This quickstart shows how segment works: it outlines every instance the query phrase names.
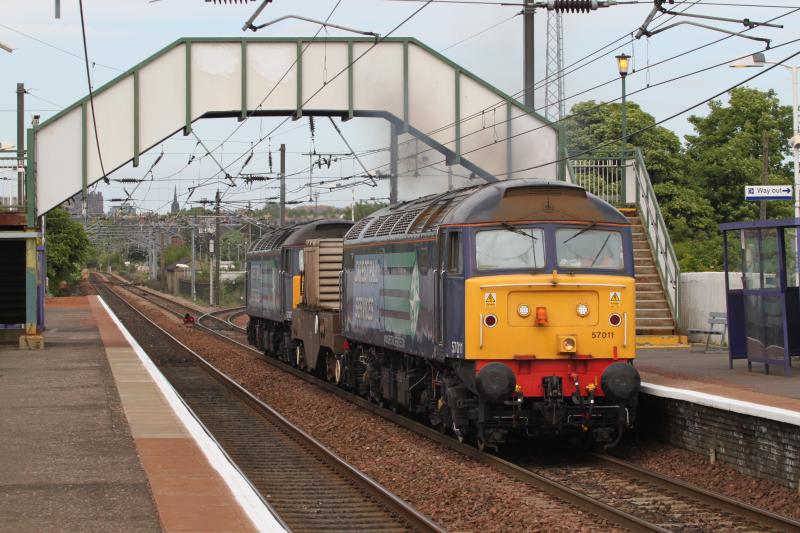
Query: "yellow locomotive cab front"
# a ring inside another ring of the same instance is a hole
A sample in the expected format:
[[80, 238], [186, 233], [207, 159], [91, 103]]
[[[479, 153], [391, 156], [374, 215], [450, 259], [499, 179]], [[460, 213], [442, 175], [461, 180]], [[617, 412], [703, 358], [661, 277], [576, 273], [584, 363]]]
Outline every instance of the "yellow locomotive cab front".
[[627, 359], [635, 357], [635, 287], [633, 278], [620, 276], [585, 274], [520, 274], [474, 277], [465, 282], [465, 359], [502, 360]]

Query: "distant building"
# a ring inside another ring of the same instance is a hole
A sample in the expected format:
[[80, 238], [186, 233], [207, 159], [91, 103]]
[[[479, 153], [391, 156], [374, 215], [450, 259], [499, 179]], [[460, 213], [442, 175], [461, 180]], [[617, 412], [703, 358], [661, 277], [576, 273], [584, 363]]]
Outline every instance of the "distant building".
[[125, 204], [127, 205], [113, 206], [110, 208], [109, 215], [114, 216], [132, 216], [136, 215], [136, 211], [135, 207]]
[[[96, 191], [88, 192], [87, 199], [87, 215], [92, 216], [104, 215], [104, 201], [102, 192]], [[79, 192], [66, 201], [62, 205], [68, 212], [74, 216], [79, 216], [83, 214], [83, 193]]]
[[178, 202], [177, 195], [177, 187], [175, 187], [173, 200], [171, 206], [171, 214], [177, 214], [180, 210], [180, 206]]

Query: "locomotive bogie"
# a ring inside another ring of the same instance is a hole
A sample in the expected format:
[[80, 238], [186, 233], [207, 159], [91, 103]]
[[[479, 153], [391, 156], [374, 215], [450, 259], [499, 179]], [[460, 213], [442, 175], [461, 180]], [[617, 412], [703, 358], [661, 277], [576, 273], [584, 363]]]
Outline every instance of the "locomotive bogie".
[[291, 330], [292, 338], [298, 343], [298, 347], [301, 351], [297, 358], [301, 367], [321, 373], [327, 363], [325, 358], [329, 355], [340, 354], [344, 353], [344, 337], [341, 333], [341, 314], [338, 310], [322, 309], [309, 309], [300, 307], [292, 311]]

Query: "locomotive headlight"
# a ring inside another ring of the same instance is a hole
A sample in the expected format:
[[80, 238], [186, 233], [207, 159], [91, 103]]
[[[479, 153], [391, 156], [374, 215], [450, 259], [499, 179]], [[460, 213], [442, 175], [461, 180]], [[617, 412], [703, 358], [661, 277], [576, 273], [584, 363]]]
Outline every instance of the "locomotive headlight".
[[518, 307], [518, 315], [523, 318], [529, 316], [530, 314], [530, 309], [528, 305], [526, 304], [520, 304]]
[[586, 317], [589, 313], [589, 308], [587, 304], [581, 303], [577, 305], [576, 310], [578, 316], [582, 317]]
[[562, 335], [558, 337], [560, 348], [560, 353], [576, 353], [576, 337], [569, 335]]

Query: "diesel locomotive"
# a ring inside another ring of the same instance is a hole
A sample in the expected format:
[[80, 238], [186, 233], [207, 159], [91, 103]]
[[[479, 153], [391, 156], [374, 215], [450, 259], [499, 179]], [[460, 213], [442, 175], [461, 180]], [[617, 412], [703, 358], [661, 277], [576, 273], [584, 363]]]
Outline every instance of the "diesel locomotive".
[[248, 333], [251, 344], [373, 400], [410, 413], [455, 436], [474, 440], [479, 447], [494, 446], [518, 437], [570, 434], [613, 446], [634, 423], [640, 378], [632, 363], [635, 356], [635, 294], [632, 240], [628, 220], [612, 206], [572, 184], [538, 180], [511, 180], [450, 191], [386, 207], [353, 224], [327, 220], [278, 229], [262, 238], [248, 255]]

